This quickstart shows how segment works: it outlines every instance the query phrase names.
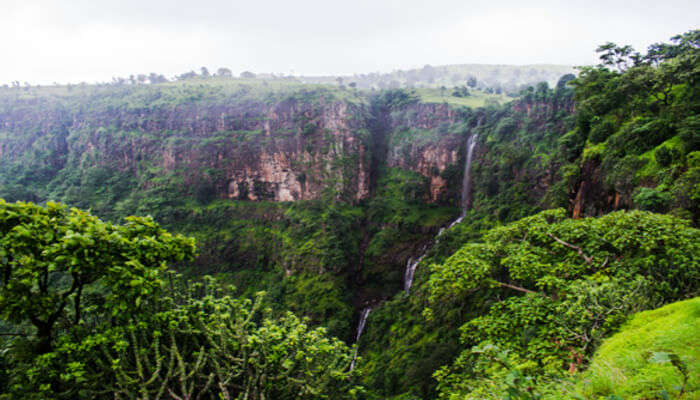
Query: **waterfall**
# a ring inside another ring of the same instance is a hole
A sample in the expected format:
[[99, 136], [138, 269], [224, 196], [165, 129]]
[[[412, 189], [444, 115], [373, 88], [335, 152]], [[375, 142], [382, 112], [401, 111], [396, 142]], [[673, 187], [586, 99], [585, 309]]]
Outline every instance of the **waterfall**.
[[[471, 182], [470, 171], [473, 153], [476, 144], [477, 134], [471, 134], [467, 141], [466, 148], [467, 149], [462, 186], [462, 190], [461, 203], [462, 211], [460, 216], [446, 227], [441, 227], [435, 239], [436, 241], [445, 230], [450, 228], [463, 221], [467, 210], [471, 202]], [[404, 276], [404, 289], [407, 294], [410, 294], [410, 289], [412, 285], [415, 272], [420, 262], [424, 258], [429, 247], [427, 246], [423, 248], [423, 254], [415, 260], [412, 256], [408, 259]]]
[[[477, 135], [472, 133], [467, 141], [466, 148], [467, 152], [464, 169], [464, 175], [462, 184], [461, 205], [462, 210], [461, 215], [446, 227], [441, 228], [432, 243], [423, 247], [421, 256], [416, 259], [410, 257], [407, 262], [404, 277], [404, 290], [408, 295], [413, 282], [415, 272], [419, 264], [425, 256], [430, 248], [439, 238], [445, 230], [451, 228], [464, 220], [467, 210], [471, 204], [471, 182], [470, 171], [472, 160], [473, 152], [476, 145]], [[368, 316], [371, 311], [371, 307], [367, 307], [362, 310], [356, 334], [356, 344], [354, 353], [350, 368], [351, 372], [354, 368], [355, 364], [358, 355], [359, 341], [365, 326]]]
[[413, 259], [413, 257], [410, 257], [407, 262], [406, 269], [404, 276], [404, 289], [408, 295], [409, 291], [410, 293], [410, 288], [412, 285], [414, 275], [417, 267], [425, 255], [425, 253], [417, 259]]
[[358, 326], [356, 334], [356, 344], [354, 353], [352, 361], [351, 360], [350, 371], [354, 369], [355, 364], [358, 354], [359, 342], [367, 320], [367, 318], [372, 309], [369, 307], [363, 309], [360, 316], [360, 320]]
[[477, 134], [472, 134], [469, 138], [467, 142], [467, 149], [462, 188], [461, 204], [462, 210], [461, 219], [466, 215], [466, 212], [471, 202], [471, 182], [470, 171], [472, 160], [473, 151], [476, 145]]

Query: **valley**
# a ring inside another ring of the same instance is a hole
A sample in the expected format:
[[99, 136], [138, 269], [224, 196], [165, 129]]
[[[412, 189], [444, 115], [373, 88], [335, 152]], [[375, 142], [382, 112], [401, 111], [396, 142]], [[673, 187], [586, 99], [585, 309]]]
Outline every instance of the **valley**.
[[[700, 261], [700, 142], [698, 74], [698, 31], [691, 31], [618, 69], [611, 58], [624, 57], [616, 47], [601, 53], [601, 64], [563, 73], [553, 83], [510, 80], [510, 94], [486, 79], [513, 71], [480, 72], [479, 80], [489, 86], [440, 88], [462, 69], [455, 66], [365, 79], [352, 87], [324, 78], [274, 79], [267, 77], [197, 76], [162, 83], [68, 85], [0, 88], [0, 210], [0, 264], [7, 273], [0, 292], [2, 332], [23, 331], [21, 345], [34, 350], [0, 358], [2, 399], [26, 398], [34, 386], [44, 388], [38, 398], [83, 398], [81, 393], [98, 393], [91, 382], [104, 375], [115, 392], [136, 384], [153, 397], [177, 378], [154, 367], [153, 378], [132, 372], [141, 356], [118, 353], [142, 343], [158, 366], [184, 348], [193, 387], [215, 399], [214, 379], [223, 389], [230, 380], [218, 365], [230, 353], [262, 366], [248, 380], [225, 389], [252, 399], [333, 398], [343, 399], [592, 398], [579, 381], [582, 374], [601, 374], [598, 354], [631, 315], [679, 301], [696, 316]], [[64, 290], [84, 279], [87, 295], [75, 290], [49, 295], [40, 304], [62, 304], [54, 318], [26, 300], [49, 283], [11, 283], [15, 276], [41, 280], [40, 272], [9, 276], [12, 270], [46, 262], [46, 272], [59, 270], [46, 254], [92, 259], [107, 255], [119, 265], [155, 266], [128, 282], [159, 281], [123, 308], [145, 318], [100, 324], [117, 291], [130, 286], [111, 276], [92, 280], [99, 268], [75, 276], [73, 265], [45, 280]], [[104, 350], [115, 365], [111, 373], [77, 349], [117, 342]], [[698, 394], [700, 381], [684, 372], [683, 390], [666, 390], [685, 400]], [[270, 354], [280, 348], [291, 349], [273, 369], [250, 354]], [[88, 247], [105, 242], [98, 252], [73, 252], [72, 236], [79, 233]], [[9, 289], [26, 288], [19, 295], [29, 311], [11, 311]], [[695, 352], [667, 359], [680, 370], [698, 361]], [[132, 236], [128, 216], [151, 216]], [[35, 242], [27, 238], [63, 219], [58, 228]], [[158, 332], [184, 324], [161, 342], [141, 325]], [[56, 332], [32, 337], [47, 317]], [[113, 230], [134, 242], [128, 245], [100, 234]], [[167, 304], [147, 296], [168, 285]], [[49, 245], [65, 235], [67, 245], [49, 250], [27, 250]], [[42, 369], [67, 371], [68, 365], [79, 375], [42, 374]], [[108, 250], [118, 242], [129, 261], [122, 260]], [[56, 202], [90, 212], [85, 215], [52, 206]], [[372, 87], [376, 80], [397, 80], [396, 87]], [[25, 223], [37, 230], [22, 237], [17, 231]], [[279, 374], [269, 388], [260, 379]], [[298, 366], [309, 353], [308, 372]], [[165, 279], [166, 266], [180, 276]], [[45, 357], [45, 365], [23, 356]], [[334, 373], [322, 373], [331, 359]], [[15, 348], [15, 342], [0, 340], [0, 345]], [[308, 378], [310, 387], [294, 386]], [[664, 382], [676, 379], [670, 369]]]

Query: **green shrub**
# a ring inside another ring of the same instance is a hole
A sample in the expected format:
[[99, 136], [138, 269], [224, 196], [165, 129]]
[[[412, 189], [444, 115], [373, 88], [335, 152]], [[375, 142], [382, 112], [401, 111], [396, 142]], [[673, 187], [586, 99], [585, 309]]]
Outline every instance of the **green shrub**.
[[491, 343], [508, 353], [508, 364], [540, 384], [572, 371], [581, 369], [605, 336], [615, 331], [629, 314], [682, 298], [695, 292], [700, 274], [698, 230], [688, 227], [688, 222], [673, 217], [637, 211], [612, 213], [598, 218], [566, 219], [563, 210], [550, 210], [489, 231], [479, 240], [466, 244], [441, 264], [431, 264], [427, 288], [430, 307], [423, 312], [429, 321], [447, 319], [455, 307], [484, 310], [463, 324], [460, 330], [464, 349], [455, 362], [436, 373], [442, 398], [492, 398], [505, 395], [508, 388], [504, 380], [509, 374], [508, 368], [494, 365], [486, 353], [474, 350]]
[[589, 139], [593, 144], [597, 144], [602, 142], [606, 140], [615, 130], [615, 125], [612, 121], [604, 120], [594, 125], [593, 125], [589, 134]]
[[680, 125], [679, 133], [681, 138], [686, 144], [686, 151], [691, 152], [700, 150], [700, 115], [693, 115], [686, 118]]
[[656, 212], [663, 212], [667, 210], [671, 201], [671, 195], [667, 192], [652, 188], [643, 187], [638, 190], [634, 197], [634, 202], [637, 207], [642, 210]]
[[662, 167], [667, 167], [676, 161], [680, 158], [680, 152], [676, 149], [671, 147], [665, 146], [661, 146], [654, 151], [654, 157], [657, 163]]

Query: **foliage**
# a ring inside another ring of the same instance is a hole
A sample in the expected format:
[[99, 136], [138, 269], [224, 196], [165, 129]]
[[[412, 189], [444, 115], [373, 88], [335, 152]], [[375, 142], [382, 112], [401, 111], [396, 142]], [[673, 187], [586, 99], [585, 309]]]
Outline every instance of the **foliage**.
[[[164, 271], [168, 264], [191, 257], [195, 241], [180, 235], [173, 236], [149, 219], [130, 217], [124, 226], [105, 223], [85, 212], [50, 203], [45, 208], [26, 203], [8, 204], [0, 200], [3, 231], [2, 241], [3, 283], [1, 290], [3, 327], [9, 330], [13, 339], [1, 342], [4, 381], [0, 397], [30, 399], [94, 398], [106, 395], [117, 398], [166, 398], [285, 399], [354, 398], [362, 391], [352, 383], [351, 350], [337, 339], [328, 338], [325, 328], [311, 328], [292, 314], [277, 317], [263, 306], [261, 293], [253, 300], [231, 297], [232, 288], [222, 287], [209, 277], [202, 283], [189, 282]], [[36, 329], [26, 329], [32, 323]]]
[[[11, 273], [0, 290], [1, 311], [0, 362], [0, 386], [10, 398], [100, 397], [105, 389], [127, 398], [145, 397], [352, 398], [541, 398], [572, 372], [584, 369], [595, 350], [631, 313], [698, 293], [697, 226], [700, 213], [700, 159], [698, 133], [698, 31], [691, 31], [639, 54], [629, 46], [601, 45], [601, 64], [553, 81], [552, 68], [430, 67], [383, 76], [356, 76], [350, 87], [309, 85], [291, 79], [266, 79], [245, 73], [237, 80], [227, 70], [184, 73], [177, 82], [33, 88], [21, 91], [0, 88], [0, 148], [0, 196], [9, 200], [60, 201], [90, 210], [111, 223], [55, 204], [3, 206], [26, 215], [16, 222], [10, 212], [0, 219], [10, 230], [0, 238], [0, 266]], [[272, 150], [298, 156], [289, 164], [303, 190], [321, 187], [315, 200], [276, 203], [274, 182], [233, 178], [253, 152]], [[471, 174], [473, 203], [461, 222], [438, 235], [457, 215], [467, 138], [477, 137]], [[369, 305], [374, 306], [360, 344], [361, 357], [353, 374], [347, 370], [350, 350], [331, 336], [353, 341], [356, 310]], [[238, 288], [224, 288], [209, 280], [200, 286], [163, 275], [166, 264], [195, 278], [210, 273]], [[657, 349], [650, 359], [683, 374], [683, 352]], [[424, 252], [409, 296], [401, 288], [407, 261]], [[451, 151], [451, 164], [425, 168], [421, 161], [435, 149]], [[192, 255], [191, 239], [167, 234], [152, 221], [198, 239], [198, 257], [187, 264], [178, 261]], [[674, 215], [662, 216], [642, 212], [616, 213], [594, 219], [565, 219], [634, 208]], [[435, 183], [446, 183], [435, 204], [426, 204]], [[363, 394], [354, 381], [364, 374], [363, 380], [375, 393]], [[342, 116], [342, 123], [323, 124], [329, 111]], [[153, 219], [132, 217], [123, 225], [113, 224], [130, 214], [153, 215]], [[362, 92], [370, 84], [387, 90]], [[512, 75], [512, 82], [502, 84], [500, 76]]]
[[[685, 159], [697, 146], [697, 117], [700, 106], [700, 92], [697, 85], [700, 62], [700, 31], [694, 30], [672, 37], [672, 43], [658, 43], [650, 46], [646, 54], [640, 54], [630, 47], [607, 43], [599, 48], [601, 65], [581, 68], [579, 76], [569, 84], [574, 85], [577, 104], [577, 126], [574, 133], [579, 140], [562, 140], [562, 150], [571, 162], [578, 158], [582, 147], [604, 143], [606, 151], [597, 160], [579, 158], [578, 162], [604, 177], [605, 187], [601, 194], [608, 192], [618, 197], [615, 207], [624, 206], [660, 211], [675, 209], [678, 214], [689, 214], [696, 225], [699, 217], [696, 207], [690, 205], [680, 191], [650, 191], [650, 187], [679, 185], [682, 176], [683, 184], [697, 185], [694, 175], [683, 175], [686, 168]], [[611, 205], [598, 200], [595, 207], [609, 211]], [[663, 196], [651, 199], [652, 193]]]
[[[470, 304], [491, 303], [486, 312], [469, 320], [460, 328], [462, 344], [468, 349], [490, 343], [505, 351], [516, 369], [538, 381], [582, 368], [602, 339], [617, 328], [628, 314], [696, 293], [700, 269], [697, 237], [698, 231], [677, 218], [641, 212], [616, 212], [601, 217], [576, 220], [565, 219], [563, 210], [551, 210], [489, 231], [476, 243], [466, 244], [442, 264], [432, 264], [428, 284], [430, 307], [423, 314], [429, 318], [444, 318], [444, 306], [462, 304], [466, 299]], [[464, 350], [452, 366], [441, 369], [436, 375], [442, 397], [458, 396], [479, 397], [500, 392], [488, 382], [500, 380], [507, 371], [483, 360], [484, 354], [473, 350]]]
[[636, 195], [634, 197], [634, 201], [639, 209], [655, 212], [665, 212], [671, 199], [670, 195], [666, 192], [651, 188], [640, 188]]
[[42, 354], [51, 351], [57, 323], [76, 325], [81, 324], [85, 292], [98, 285], [105, 287], [104, 302], [114, 315], [132, 310], [132, 304], [139, 308], [158, 288], [157, 274], [170, 264], [191, 258], [194, 253], [194, 240], [178, 235], [173, 235], [162, 229], [149, 218], [129, 217], [124, 225], [118, 226], [104, 222], [86, 212], [49, 202], [45, 207], [20, 202], [9, 204], [0, 198], [0, 260], [2, 268], [2, 286], [0, 290], [0, 317], [18, 325], [29, 321], [36, 329], [37, 353]]

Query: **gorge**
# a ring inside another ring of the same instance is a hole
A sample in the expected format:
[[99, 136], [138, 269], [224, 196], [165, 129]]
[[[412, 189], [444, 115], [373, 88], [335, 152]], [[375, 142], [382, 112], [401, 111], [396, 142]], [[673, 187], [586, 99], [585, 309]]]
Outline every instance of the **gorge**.
[[[538, 382], [554, 394], [558, 380], [577, 379], [604, 339], [621, 329], [626, 316], [697, 294], [698, 161], [697, 98], [697, 45], [668, 53], [696, 61], [667, 62], [673, 73], [647, 63], [625, 72], [600, 66], [561, 76], [554, 85], [533, 82], [511, 97], [479, 87], [449, 91], [431, 87], [361, 90], [354, 86], [303, 83], [292, 79], [195, 76], [170, 82], [0, 88], [0, 246], [0, 263], [7, 281], [15, 278], [8, 266], [66, 266], [61, 275], [30, 273], [41, 281], [35, 285], [3, 285], [0, 289], [57, 287], [62, 291], [42, 303], [64, 307], [28, 321], [5, 313], [0, 329], [30, 337], [46, 316], [60, 330], [38, 334], [38, 355], [58, 364], [61, 376], [37, 372], [42, 367], [0, 354], [0, 389], [13, 378], [19, 393], [47, 377], [49, 387], [63, 388], [67, 379], [78, 389], [92, 385], [80, 374], [106, 374], [88, 354], [103, 354], [114, 366], [113, 387], [192, 379], [215, 396], [213, 387], [247, 376], [232, 392], [247, 394], [270, 383], [272, 398], [314, 398], [395, 399], [480, 398], [485, 392], [514, 393], [522, 382]], [[94, 264], [81, 276], [70, 263], [91, 252], [117, 260], [99, 281]], [[79, 335], [113, 319], [119, 323], [73, 347], [60, 329]], [[154, 366], [153, 377], [131, 371], [130, 363]], [[660, 100], [651, 94], [666, 81], [673, 93]], [[59, 226], [46, 236], [32, 233], [52, 224]], [[248, 356], [257, 371], [236, 365]], [[93, 214], [60, 208], [54, 200]], [[223, 360], [240, 375], [228, 375]], [[104, 243], [124, 246], [115, 253]], [[133, 296], [120, 302], [119, 290]], [[61, 254], [54, 263], [43, 255]], [[41, 245], [50, 250], [23, 251]], [[3, 243], [6, 237], [25, 244]], [[147, 364], [140, 356], [153, 353]], [[22, 293], [13, 299], [32, 299]]]

